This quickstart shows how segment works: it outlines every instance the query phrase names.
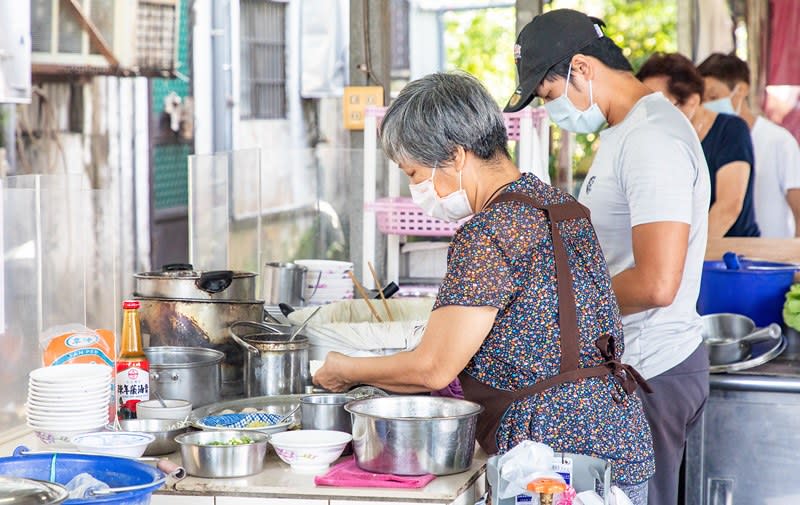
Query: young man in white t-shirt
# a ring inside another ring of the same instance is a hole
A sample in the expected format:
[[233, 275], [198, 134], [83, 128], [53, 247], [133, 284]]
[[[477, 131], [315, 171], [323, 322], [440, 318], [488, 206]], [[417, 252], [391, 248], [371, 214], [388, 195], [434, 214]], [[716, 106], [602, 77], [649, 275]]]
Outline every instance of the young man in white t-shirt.
[[655, 476], [648, 482], [648, 505], [674, 505], [678, 502], [679, 472], [687, 435], [700, 418], [708, 395], [708, 353], [702, 342], [702, 324], [696, 308], [707, 237], [710, 178], [700, 142], [688, 119], [660, 93], [654, 93], [635, 78], [620, 48], [602, 32], [603, 22], [573, 10], [559, 9], [538, 16], [521, 31], [515, 49], [520, 84], [504, 110], [518, 111], [540, 96], [552, 120], [566, 130], [581, 133], [597, 132], [606, 122], [610, 126], [600, 134], [600, 145], [581, 191], [579, 201], [588, 207], [612, 277], [612, 284], [623, 318], [625, 347], [623, 361], [635, 367], [648, 381], [654, 393], [640, 395], [652, 431], [656, 462]]
[[761, 236], [775, 238], [800, 237], [800, 148], [797, 141], [789, 131], [752, 111], [748, 103], [750, 75], [748, 64], [734, 55], [713, 53], [697, 67], [705, 81], [704, 106], [723, 113], [738, 114], [750, 126], [755, 158], [755, 174], [754, 197], [756, 219], [761, 231]]

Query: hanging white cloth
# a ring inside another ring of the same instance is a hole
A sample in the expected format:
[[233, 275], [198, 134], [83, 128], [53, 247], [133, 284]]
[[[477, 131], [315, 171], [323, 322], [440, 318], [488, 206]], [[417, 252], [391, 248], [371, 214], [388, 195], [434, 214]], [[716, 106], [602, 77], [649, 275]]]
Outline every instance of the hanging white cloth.
[[722, 53], [727, 54], [733, 52], [735, 48], [732, 16], [727, 0], [697, 0], [698, 17], [695, 30], [697, 35], [696, 44], [695, 62], [700, 63], [713, 53]]

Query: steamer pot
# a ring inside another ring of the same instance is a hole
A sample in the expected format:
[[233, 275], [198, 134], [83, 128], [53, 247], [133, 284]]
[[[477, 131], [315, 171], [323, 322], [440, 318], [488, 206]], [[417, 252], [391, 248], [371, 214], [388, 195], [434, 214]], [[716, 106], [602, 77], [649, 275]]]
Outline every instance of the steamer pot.
[[245, 301], [205, 300], [178, 300], [166, 298], [135, 297], [140, 301], [140, 316], [142, 331], [147, 347], [167, 346], [190, 347], [199, 347], [217, 350], [223, 353], [225, 357], [221, 365], [222, 387], [222, 399], [231, 399], [241, 397], [244, 391], [243, 374], [243, 365], [244, 359], [242, 350], [229, 336], [228, 329], [234, 322], [242, 320], [260, 320], [263, 316], [263, 302], [255, 300]]
[[203, 300], [255, 300], [256, 273], [225, 270], [213, 271], [194, 271], [192, 264], [172, 264], [163, 266], [161, 271], [140, 273], [134, 274], [135, 284], [135, 295], [143, 297], [180, 299]]

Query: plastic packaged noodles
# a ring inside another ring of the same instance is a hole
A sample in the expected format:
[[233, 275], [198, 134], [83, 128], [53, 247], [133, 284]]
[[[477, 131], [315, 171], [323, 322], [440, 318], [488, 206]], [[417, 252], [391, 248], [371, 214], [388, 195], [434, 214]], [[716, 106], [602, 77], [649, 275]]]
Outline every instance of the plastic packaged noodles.
[[116, 357], [114, 332], [103, 329], [92, 330], [80, 324], [68, 324], [49, 328], [42, 333], [39, 339], [40, 348], [42, 349], [44, 366], [67, 364], [86, 363], [104, 364], [113, 367]]

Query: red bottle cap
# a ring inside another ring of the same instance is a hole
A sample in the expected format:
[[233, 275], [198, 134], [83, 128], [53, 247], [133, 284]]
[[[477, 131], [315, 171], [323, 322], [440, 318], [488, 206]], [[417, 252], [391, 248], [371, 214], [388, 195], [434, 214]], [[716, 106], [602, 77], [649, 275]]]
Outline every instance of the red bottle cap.
[[133, 309], [139, 309], [140, 307], [140, 302], [135, 300], [125, 300], [127, 301], [123, 301], [122, 307], [126, 310]]

